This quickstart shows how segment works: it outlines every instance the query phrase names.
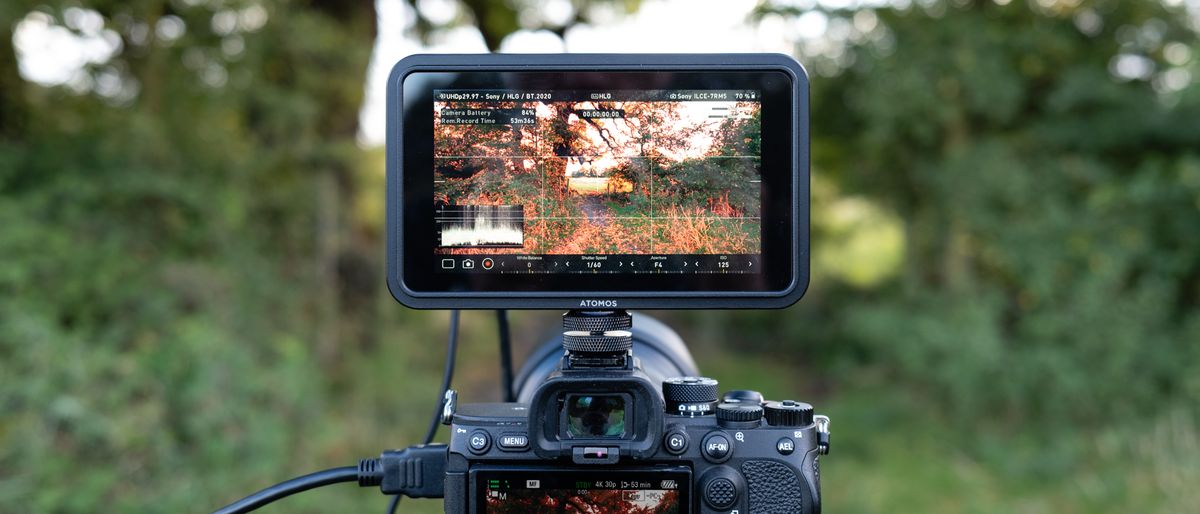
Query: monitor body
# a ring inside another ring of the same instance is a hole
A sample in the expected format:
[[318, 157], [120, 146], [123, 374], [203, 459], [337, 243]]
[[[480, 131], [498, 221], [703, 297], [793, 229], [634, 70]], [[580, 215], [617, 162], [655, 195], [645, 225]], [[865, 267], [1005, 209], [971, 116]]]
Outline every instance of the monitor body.
[[608, 55], [413, 55], [395, 64], [387, 86], [387, 258], [389, 290], [400, 303], [413, 308], [597, 309], [782, 308], [803, 296], [809, 279], [809, 91], [807, 74], [795, 60], [779, 54]]

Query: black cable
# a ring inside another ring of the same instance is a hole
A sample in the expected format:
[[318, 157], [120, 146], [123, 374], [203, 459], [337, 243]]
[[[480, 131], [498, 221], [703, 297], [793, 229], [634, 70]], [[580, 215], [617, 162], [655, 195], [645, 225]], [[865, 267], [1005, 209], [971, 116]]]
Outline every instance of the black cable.
[[218, 510], [213, 514], [237, 514], [250, 512], [272, 502], [294, 494], [315, 488], [336, 483], [357, 481], [359, 476], [359, 468], [355, 466], [345, 466], [330, 469], [302, 476], [271, 486]]
[[[366, 459], [357, 466], [349, 466], [329, 469], [306, 475], [271, 486], [220, 509], [213, 514], [238, 514], [250, 512], [279, 499], [314, 488], [341, 482], [359, 482], [360, 486], [379, 485], [383, 471], [378, 467], [384, 464], [378, 459]], [[423, 443], [427, 446], [432, 442], [441, 420], [442, 400], [449, 389], [452, 381], [457, 352], [460, 311], [452, 309], [451, 314], [445, 367], [442, 385], [433, 417]], [[388, 514], [394, 513], [401, 498], [401, 494], [397, 494], [389, 501]]]
[[458, 331], [460, 314], [460, 310], [452, 310], [451, 312], [445, 369], [439, 396], [424, 440], [424, 444], [431, 443], [441, 422], [442, 402], [451, 384], [455, 365], [458, 340]]
[[515, 402], [515, 392], [513, 389], [513, 372], [511, 342], [511, 337], [507, 312], [508, 311], [501, 309], [496, 310], [499, 335], [499, 357], [501, 369], [501, 373], [500, 377], [502, 390], [502, 402]]
[[[435, 436], [441, 422], [442, 402], [451, 384], [455, 365], [458, 340], [458, 331], [460, 311], [452, 309], [451, 314], [447, 348], [447, 354], [442, 384], [435, 409], [424, 440], [424, 444], [430, 444]], [[401, 495], [395, 495], [389, 502], [386, 512], [390, 514], [394, 513], [401, 499]]]

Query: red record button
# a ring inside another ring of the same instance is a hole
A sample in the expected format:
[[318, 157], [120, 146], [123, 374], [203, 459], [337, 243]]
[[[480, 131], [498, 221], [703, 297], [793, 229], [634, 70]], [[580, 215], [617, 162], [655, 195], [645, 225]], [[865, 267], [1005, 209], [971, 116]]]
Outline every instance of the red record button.
[[485, 258], [482, 262], [482, 267], [487, 270], [493, 269], [494, 263], [493, 259], [489, 258]]

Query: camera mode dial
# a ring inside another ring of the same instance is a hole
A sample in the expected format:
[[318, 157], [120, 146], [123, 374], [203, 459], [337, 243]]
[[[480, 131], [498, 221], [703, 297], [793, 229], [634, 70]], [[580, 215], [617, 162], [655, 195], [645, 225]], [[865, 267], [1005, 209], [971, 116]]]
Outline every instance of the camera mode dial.
[[814, 419], [814, 410], [811, 404], [790, 400], [767, 402], [764, 406], [764, 414], [768, 424], [772, 426], [791, 427], [802, 427], [812, 424]]
[[664, 380], [662, 386], [663, 396], [665, 401], [667, 413], [692, 416], [712, 414], [715, 410], [718, 394], [718, 382], [714, 379], [703, 377], [673, 377]]

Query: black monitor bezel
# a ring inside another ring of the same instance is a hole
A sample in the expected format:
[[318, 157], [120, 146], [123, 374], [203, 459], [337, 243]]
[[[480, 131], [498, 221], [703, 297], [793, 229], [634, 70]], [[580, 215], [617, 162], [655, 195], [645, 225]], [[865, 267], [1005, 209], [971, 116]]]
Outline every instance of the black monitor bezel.
[[[773, 308], [789, 306], [802, 295], [808, 283], [808, 87], [806, 75], [795, 61], [783, 55], [541, 55], [412, 56], [395, 65], [388, 88], [388, 286], [402, 304], [417, 308], [568, 308], [591, 307], [643, 308]], [[422, 79], [459, 77], [454, 87], [511, 87], [516, 79], [550, 88], [568, 88], [584, 74], [602, 73], [607, 78], [648, 85], [642, 89], [711, 89], [718, 72], [726, 89], [758, 89], [763, 91], [763, 169], [784, 170], [764, 174], [763, 272], [755, 274], [703, 275], [704, 288], [694, 288], [698, 274], [559, 274], [509, 275], [474, 273], [440, 273], [430, 243], [433, 239], [432, 177], [417, 173], [403, 173], [403, 169], [431, 169], [433, 161], [433, 85], [405, 79], [414, 73], [435, 73]]]

